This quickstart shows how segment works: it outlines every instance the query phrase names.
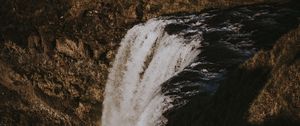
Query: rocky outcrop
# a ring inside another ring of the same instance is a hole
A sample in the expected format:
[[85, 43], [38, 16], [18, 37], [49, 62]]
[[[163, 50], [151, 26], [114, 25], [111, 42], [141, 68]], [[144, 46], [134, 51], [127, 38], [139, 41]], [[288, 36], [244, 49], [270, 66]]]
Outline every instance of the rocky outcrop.
[[262, 68], [268, 68], [269, 73], [264, 85], [262, 89], [258, 90], [260, 91], [250, 105], [247, 114], [247, 121], [255, 125], [259, 124], [272, 125], [300, 125], [300, 110], [299, 112], [300, 104], [300, 86], [299, 88], [300, 80], [300, 40], [300, 26], [297, 29], [285, 35], [280, 39], [272, 50], [268, 52], [262, 52], [258, 53], [255, 57], [246, 63], [242, 66], [250, 70]]
[[265, 0], [249, 0], [245, 1], [235, 0], [218, 0], [214, 1], [208, 0], [203, 1], [191, 0], [162, 0], [164, 1], [150, 0], [146, 1], [140, 0], [114, 0], [110, 1], [98, 0], [41, 0], [37, 1], [19, 0], [1, 0], [0, 15], [0, 88], [0, 99], [5, 102], [0, 102], [0, 125], [98, 125], [100, 121], [103, 97], [102, 95], [108, 71], [109, 63], [113, 60], [115, 51], [120, 41], [127, 29], [137, 23], [159, 15], [182, 12], [193, 12], [202, 10], [203, 8], [222, 7], [263, 2]]
[[87, 58], [86, 53], [81, 53], [78, 47], [74, 51], [71, 45], [58, 45], [57, 49], [51, 57], [42, 53], [40, 53], [33, 49], [27, 48], [22, 48], [12, 42], [5, 42], [1, 47], [1, 90], [2, 92], [1, 99], [6, 99], [6, 101], [1, 103], [1, 124], [18, 124], [23, 125], [23, 123], [30, 125], [35, 124], [60, 125], [66, 124], [69, 125], [89, 124], [100, 118], [103, 89], [102, 84], [106, 77], [103, 73], [107, 71], [107, 66], [103, 63], [94, 61]]
[[255, 125], [278, 126], [284, 125], [295, 126], [300, 124], [299, 119], [299, 81], [299, 50], [300, 52], [299, 43], [299, 35], [300, 28], [297, 29], [283, 36], [277, 43], [271, 51], [262, 51], [257, 54], [251, 59], [245, 63], [236, 71], [220, 89], [209, 105], [211, 106], [195, 121], [199, 124], [203, 122], [207, 125], [229, 124], [232, 125]]

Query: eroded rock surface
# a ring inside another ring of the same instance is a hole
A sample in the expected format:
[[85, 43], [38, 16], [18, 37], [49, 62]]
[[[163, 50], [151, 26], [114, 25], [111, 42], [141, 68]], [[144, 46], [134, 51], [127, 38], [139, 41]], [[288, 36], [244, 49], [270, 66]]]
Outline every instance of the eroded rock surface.
[[138, 0], [114, 0], [110, 1], [98, 0], [41, 0], [37, 1], [33, 0], [1, 0], [0, 15], [0, 96], [1, 101], [0, 106], [0, 125], [100, 125], [104, 86], [108, 71], [109, 63], [114, 59], [114, 53], [118, 46], [118, 44], [128, 29], [138, 22], [146, 20], [150, 18], [165, 14], [183, 12], [193, 12], [212, 7], [224, 7], [245, 4], [250, 4], [258, 2], [263, 2], [263, 0], [249, 0], [245, 1], [233, 0], [202, 1], [188, 0], [165, 0], [161, 1], [153, 0], [146, 1]]

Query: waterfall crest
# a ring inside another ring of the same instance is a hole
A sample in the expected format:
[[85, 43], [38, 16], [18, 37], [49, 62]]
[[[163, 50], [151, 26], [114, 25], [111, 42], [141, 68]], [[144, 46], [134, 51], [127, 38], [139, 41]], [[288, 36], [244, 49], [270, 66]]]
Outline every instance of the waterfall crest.
[[186, 41], [182, 36], [174, 35], [169, 35], [164, 29], [166, 25], [175, 22], [175, 20], [168, 20], [152, 19], [145, 23], [135, 26], [128, 31], [124, 39], [122, 40], [121, 45], [117, 53], [113, 66], [110, 71], [105, 90], [104, 106], [102, 120], [102, 126], [116, 126], [120, 125], [125, 126], [153, 126], [165, 124], [167, 120], [161, 114], [173, 105], [170, 104], [171, 99], [165, 96], [161, 92], [161, 84], [177, 73], [183, 70], [186, 66], [190, 64], [195, 57], [199, 54], [200, 40]]

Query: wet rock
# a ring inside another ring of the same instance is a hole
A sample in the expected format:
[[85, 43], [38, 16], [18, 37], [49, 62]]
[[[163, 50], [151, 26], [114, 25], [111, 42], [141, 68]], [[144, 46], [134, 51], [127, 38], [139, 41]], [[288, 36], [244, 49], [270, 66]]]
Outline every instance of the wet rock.
[[167, 25], [165, 28], [165, 31], [170, 35], [178, 33], [182, 30], [186, 29], [190, 26], [182, 24], [169, 24], [171, 25]]

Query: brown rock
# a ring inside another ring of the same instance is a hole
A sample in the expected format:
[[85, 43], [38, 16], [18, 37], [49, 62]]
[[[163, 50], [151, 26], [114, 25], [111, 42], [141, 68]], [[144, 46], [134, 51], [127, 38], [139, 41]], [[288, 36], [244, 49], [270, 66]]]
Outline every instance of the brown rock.
[[77, 59], [86, 57], [85, 56], [85, 49], [83, 43], [84, 42], [77, 42], [79, 43], [69, 40], [70, 39], [66, 39], [62, 41], [58, 40], [56, 40], [56, 47], [57, 51], [71, 57]]
[[[261, 2], [266, 0], [249, 0], [245, 1], [237, 0], [205, 0], [201, 1], [185, 0], [115, 0], [110, 1], [106, 0], [40, 0], [36, 1], [20, 0], [1, 0], [0, 15], [0, 36], [0, 98], [2, 102], [0, 104], [0, 125], [98, 125], [101, 117], [101, 107], [105, 82], [107, 77], [109, 64], [113, 59], [119, 43], [127, 30], [137, 22], [142, 21], [164, 14], [183, 12], [193, 12], [202, 10], [203, 8], [231, 6]], [[296, 96], [286, 100], [294, 106], [299, 106]], [[293, 96], [298, 94], [292, 93], [286, 96]], [[109, 60], [108, 62], [101, 59], [103, 53], [104, 60]], [[295, 71], [287, 75], [295, 74]], [[258, 118], [264, 118], [263, 115]], [[296, 69], [297, 67], [290, 68]]]

